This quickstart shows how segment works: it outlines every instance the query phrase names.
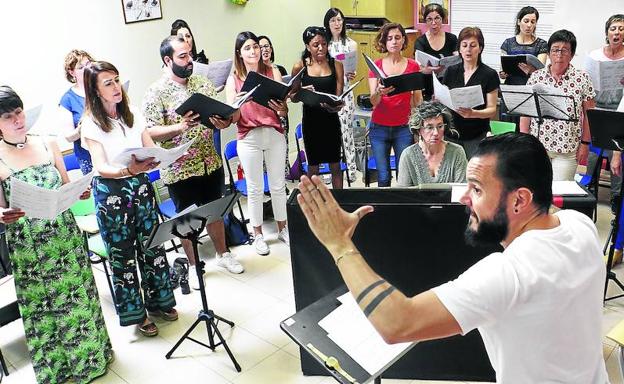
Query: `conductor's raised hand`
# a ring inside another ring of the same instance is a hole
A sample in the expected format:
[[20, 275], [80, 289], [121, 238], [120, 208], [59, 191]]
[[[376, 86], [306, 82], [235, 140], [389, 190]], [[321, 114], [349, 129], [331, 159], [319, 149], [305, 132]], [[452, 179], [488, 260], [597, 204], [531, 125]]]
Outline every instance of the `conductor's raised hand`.
[[373, 206], [362, 206], [355, 211], [350, 213], [342, 209], [338, 204], [326, 186], [318, 176], [312, 176], [311, 179], [306, 176], [302, 176], [298, 187], [301, 193], [297, 196], [297, 200], [304, 214], [313, 233], [319, 240], [330, 252], [341, 249], [345, 242], [349, 242], [361, 218], [373, 211]]
[[18, 220], [25, 215], [25, 212], [18, 208], [0, 208], [0, 223], [9, 224], [16, 222]]
[[148, 171], [157, 167], [161, 163], [158, 161], [154, 161], [155, 159], [154, 157], [150, 157], [143, 160], [138, 160], [135, 155], [132, 155], [131, 161], [127, 168], [131, 174], [136, 175]]

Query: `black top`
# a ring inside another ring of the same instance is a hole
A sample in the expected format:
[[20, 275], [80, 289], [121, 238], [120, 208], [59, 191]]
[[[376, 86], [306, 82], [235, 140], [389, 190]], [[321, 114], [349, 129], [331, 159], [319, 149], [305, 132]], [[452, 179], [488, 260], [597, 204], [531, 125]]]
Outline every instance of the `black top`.
[[[445, 42], [443, 47], [439, 50], [435, 50], [431, 47], [425, 34], [421, 35], [415, 42], [415, 50], [419, 50], [435, 57], [439, 57], [442, 55], [443, 57], [452, 56], [453, 52], [457, 50], [458, 38], [453, 34], [445, 31]], [[432, 75], [424, 75], [424, 83], [423, 96], [425, 100], [430, 100], [433, 93], [433, 84]]]
[[[543, 53], [548, 53], [548, 45], [546, 41], [538, 37], [532, 44], [522, 44], [518, 43], [515, 36], [505, 40], [501, 46], [501, 50], [507, 53], [507, 55], [513, 55], [530, 54], [536, 56]], [[524, 85], [527, 83], [529, 76], [521, 76], [509, 75], [505, 81], [505, 84], [512, 85]]]
[[288, 71], [282, 66], [278, 64], [274, 64], [277, 68], [282, 76], [284, 76], [288, 75]]
[[209, 62], [209, 61], [204, 52], [204, 50], [200, 51], [202, 52], [197, 53], [196, 58], [195, 56], [194, 61], [199, 62], [197, 63], [208, 64]]
[[[480, 85], [482, 89], [483, 97], [485, 103], [474, 108], [476, 110], [481, 110], [485, 109], [487, 101], [487, 93], [498, 89], [500, 85], [498, 74], [495, 70], [483, 63], [479, 65], [466, 84], [464, 82], [464, 69], [463, 62], [449, 67], [448, 68], [442, 83], [448, 86], [450, 89], [467, 86]], [[467, 119], [452, 111], [455, 127], [460, 135], [460, 140], [469, 140], [475, 138], [489, 130], [489, 123], [490, 119], [473, 118]]]
[[457, 37], [453, 34], [445, 31], [445, 43], [443, 47], [439, 50], [435, 50], [431, 47], [427, 38], [425, 34], [421, 35], [415, 42], [415, 50], [419, 50], [436, 57], [440, 57], [441, 54], [444, 58], [445, 57], [453, 55], [453, 52], [458, 50], [458, 41]]

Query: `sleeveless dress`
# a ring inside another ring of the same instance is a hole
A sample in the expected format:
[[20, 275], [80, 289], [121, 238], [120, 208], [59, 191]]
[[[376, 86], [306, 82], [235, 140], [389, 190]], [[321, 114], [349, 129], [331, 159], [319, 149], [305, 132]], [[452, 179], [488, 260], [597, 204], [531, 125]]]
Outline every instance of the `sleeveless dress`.
[[[308, 106], [304, 104], [303, 107], [302, 126], [305, 149], [308, 164], [313, 165], [317, 165], [323, 163], [335, 163], [340, 161], [341, 143], [341, 125], [338, 113], [331, 113], [322, 108]], [[307, 74], [307, 66], [303, 73], [301, 82], [303, 86], [312, 85], [316, 91], [333, 94], [335, 94], [337, 82], [334, 63], [334, 59], [330, 59], [331, 74], [327, 76], [314, 77]]]
[[[87, 383], [106, 373], [108, 363], [112, 357], [112, 349], [100, 305], [98, 293], [85, 247], [84, 239], [69, 209], [52, 220], [34, 219], [24, 217], [6, 227], [7, 243], [12, 264], [19, 308], [23, 320], [27, 344], [38, 383], [63, 383], [69, 381], [76, 383]], [[0, 160], [11, 171], [11, 175], [2, 182], [6, 202], [10, 197], [10, 181], [13, 177], [44, 188], [57, 189], [63, 184], [60, 175], [52, 162], [31, 166], [17, 172]]]

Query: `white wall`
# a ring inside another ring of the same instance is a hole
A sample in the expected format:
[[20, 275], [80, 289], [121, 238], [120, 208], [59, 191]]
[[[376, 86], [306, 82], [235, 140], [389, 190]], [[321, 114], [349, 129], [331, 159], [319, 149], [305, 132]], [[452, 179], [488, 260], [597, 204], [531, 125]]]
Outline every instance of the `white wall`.
[[[270, 36], [276, 49], [276, 62], [283, 65], [289, 70], [303, 48], [301, 33], [309, 25], [321, 25], [325, 11], [329, 8], [329, 0], [252, 0], [245, 6], [234, 5], [229, 0], [163, 0], [163, 19], [129, 24], [124, 23], [121, 0], [19, 0], [0, 2], [0, 24], [4, 31], [2, 58], [0, 62], [0, 84], [9, 84], [22, 96], [27, 108], [44, 103], [44, 111], [36, 130], [49, 130], [54, 108], [69, 85], [64, 78], [63, 65], [64, 57], [69, 50], [76, 48], [87, 50], [97, 59], [107, 60], [117, 66], [123, 79], [131, 81], [129, 93], [132, 104], [140, 105], [144, 90], [160, 75], [161, 65], [158, 48], [161, 41], [169, 34], [172, 21], [178, 18], [185, 19], [191, 26], [200, 50], [204, 49], [211, 60], [220, 60], [232, 57], [237, 32], [247, 30]], [[292, 121], [300, 121], [299, 105], [293, 107]]]

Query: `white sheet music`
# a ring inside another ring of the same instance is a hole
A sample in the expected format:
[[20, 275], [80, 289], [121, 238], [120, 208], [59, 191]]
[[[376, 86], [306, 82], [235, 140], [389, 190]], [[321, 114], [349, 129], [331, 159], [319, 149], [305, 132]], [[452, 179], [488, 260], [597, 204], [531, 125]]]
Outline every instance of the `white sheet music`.
[[416, 343], [402, 343], [390, 345], [383, 340], [365, 316], [349, 292], [337, 298], [342, 304], [319, 322], [320, 326], [328, 332], [328, 337], [333, 341], [363, 368], [372, 375], [378, 373], [412, 347]]
[[451, 109], [456, 110], [461, 107], [472, 108], [484, 104], [483, 93], [480, 85], [479, 85], [449, 89], [446, 85], [440, 83], [436, 76], [433, 76], [434, 91], [435, 99]]
[[599, 61], [595, 60], [588, 54], [585, 61], [585, 69], [591, 77], [594, 88], [598, 91], [620, 89], [624, 87], [621, 82], [624, 78], [624, 60], [608, 61]]
[[357, 57], [358, 59], [357, 51], [348, 52], [339, 54], [335, 56], [335, 59], [339, 61], [343, 64], [344, 73], [355, 73], [357, 66]]
[[175, 148], [168, 149], [164, 149], [160, 147], [151, 147], [129, 148], [120, 153], [113, 161], [114, 164], [122, 166], [127, 166], [131, 163], [132, 155], [136, 156], [137, 160], [143, 160], [150, 157], [154, 157], [155, 161], [160, 162], [157, 169], [164, 169], [170, 165], [184, 154], [195, 140], [192, 140]]
[[509, 111], [526, 116], [538, 117], [537, 109], [533, 92], [538, 93], [539, 97], [540, 108], [542, 116], [546, 116], [565, 120], [571, 117], [566, 113], [568, 98], [562, 97], [564, 94], [562, 90], [554, 87], [543, 84], [527, 85], [511, 85], [501, 84], [500, 87], [504, 101]]
[[422, 66], [439, 66], [440, 64], [440, 58], [431, 55], [419, 50], [416, 50], [416, 61]]
[[79, 198], [82, 193], [88, 189], [94, 174], [93, 171], [79, 179], [64, 185], [58, 189], [54, 190], [41, 187], [30, 184], [16, 178], [11, 178], [11, 194], [9, 204], [10, 208], [19, 208], [23, 210], [29, 218], [35, 218], [52, 220], [61, 213], [70, 208]]
[[584, 196], [588, 193], [578, 185], [576, 181], [552, 181], [552, 191], [553, 195], [558, 196], [567, 195]]
[[193, 62], [193, 74], [197, 74], [202, 75], [208, 78], [213, 83], [215, 87], [219, 87], [225, 84], [231, 70], [233, 61], [230, 59], [220, 61], [215, 61], [208, 64]]

